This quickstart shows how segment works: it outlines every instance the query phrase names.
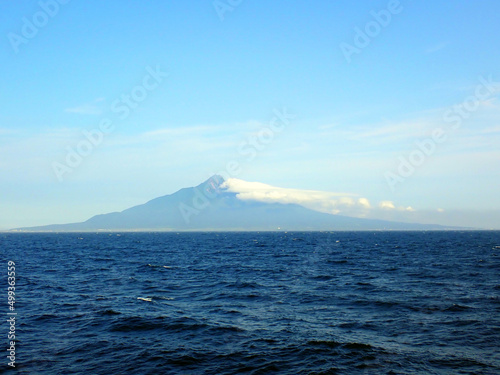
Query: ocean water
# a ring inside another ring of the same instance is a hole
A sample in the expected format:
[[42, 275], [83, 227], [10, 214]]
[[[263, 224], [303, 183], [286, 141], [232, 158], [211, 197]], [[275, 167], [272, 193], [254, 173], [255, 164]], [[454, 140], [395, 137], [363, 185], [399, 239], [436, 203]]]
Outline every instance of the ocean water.
[[[6, 355], [2, 356], [0, 373], [36, 374], [432, 374], [500, 374], [500, 232], [466, 232], [199, 233], [118, 233], [0, 234], [0, 258], [2, 270], [3, 321], [7, 320], [7, 269], [9, 260], [15, 262], [16, 368], [10, 369]], [[7, 350], [8, 323], [4, 322], [1, 335]]]

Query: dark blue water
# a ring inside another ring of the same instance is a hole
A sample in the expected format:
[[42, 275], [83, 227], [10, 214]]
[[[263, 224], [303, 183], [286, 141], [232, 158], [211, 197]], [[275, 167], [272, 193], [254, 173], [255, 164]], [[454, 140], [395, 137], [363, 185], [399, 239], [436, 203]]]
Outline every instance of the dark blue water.
[[[16, 374], [380, 374], [500, 374], [500, 232], [336, 232], [330, 233], [198, 233], [0, 234], [0, 257], [5, 291], [7, 286], [7, 261], [16, 262]], [[7, 316], [7, 295], [3, 292], [0, 314]], [[2, 354], [1, 372], [9, 372], [8, 361]], [[6, 350], [8, 325], [4, 323], [2, 336]]]

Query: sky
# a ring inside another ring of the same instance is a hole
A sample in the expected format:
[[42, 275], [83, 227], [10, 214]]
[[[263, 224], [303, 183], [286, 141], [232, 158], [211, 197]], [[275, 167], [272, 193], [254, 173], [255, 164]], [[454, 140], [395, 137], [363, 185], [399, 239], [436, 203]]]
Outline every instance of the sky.
[[257, 199], [264, 185], [293, 191], [298, 203], [306, 203], [312, 193], [317, 198], [314, 205], [335, 214], [494, 229], [500, 229], [500, 44], [500, 4], [497, 0], [420, 2], [411, 0], [371, 1], [248, 1], [242, 0], [140, 1], [25, 0], [0, 2], [0, 77], [0, 229], [83, 221], [96, 214], [118, 211], [199, 183], [216, 173], [232, 181], [231, 187]]

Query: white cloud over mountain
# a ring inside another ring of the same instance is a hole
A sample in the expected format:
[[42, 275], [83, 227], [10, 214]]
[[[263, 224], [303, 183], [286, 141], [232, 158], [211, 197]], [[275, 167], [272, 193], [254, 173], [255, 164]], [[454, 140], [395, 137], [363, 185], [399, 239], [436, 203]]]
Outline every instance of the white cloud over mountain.
[[374, 207], [367, 198], [351, 193], [332, 192], [312, 190], [307, 190], [277, 187], [258, 182], [250, 182], [234, 178], [229, 178], [220, 186], [224, 189], [229, 192], [237, 193], [237, 198], [243, 200], [251, 200], [269, 203], [298, 204], [307, 208], [322, 212], [360, 217], [367, 217], [376, 210], [404, 210], [409, 211], [413, 210], [412, 208], [396, 207], [392, 201], [384, 201], [379, 203], [378, 208]]

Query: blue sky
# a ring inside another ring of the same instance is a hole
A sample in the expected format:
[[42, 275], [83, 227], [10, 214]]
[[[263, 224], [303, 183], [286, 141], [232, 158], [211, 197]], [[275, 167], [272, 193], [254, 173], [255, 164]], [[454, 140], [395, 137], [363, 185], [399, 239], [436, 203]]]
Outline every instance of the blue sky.
[[[187, 186], [197, 185], [216, 172], [227, 171], [227, 162], [236, 162], [239, 169], [229, 177], [287, 188], [343, 193], [370, 200], [370, 217], [500, 229], [500, 70], [498, 1], [357, 1], [231, 1], [139, 2], [111, 0], [97, 4], [76, 0], [46, 0], [0, 3], [1, 104], [0, 121], [0, 228], [82, 221], [95, 214], [121, 210]], [[103, 138], [89, 149], [82, 148], [82, 159], [71, 168], [66, 161], [69, 153], [87, 140], [82, 132], [102, 132]], [[270, 126], [278, 111], [288, 111], [291, 119], [278, 131]], [[104, 120], [111, 123], [108, 134], [98, 128]], [[345, 209], [342, 214], [356, 214]]]

